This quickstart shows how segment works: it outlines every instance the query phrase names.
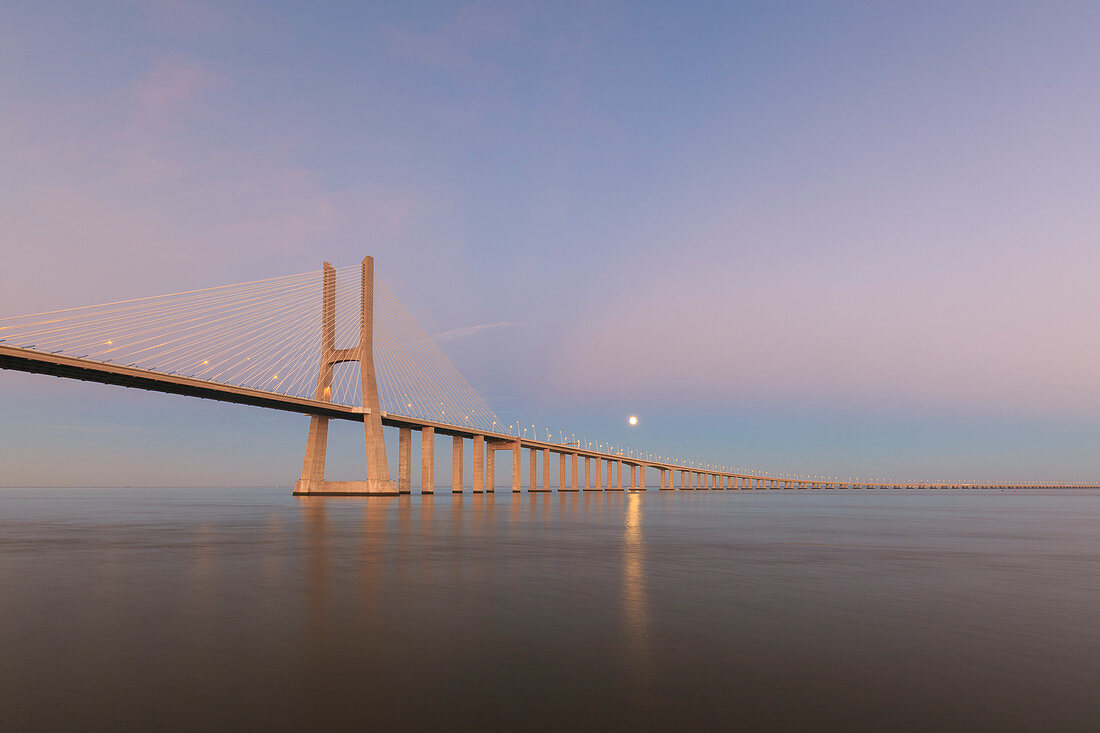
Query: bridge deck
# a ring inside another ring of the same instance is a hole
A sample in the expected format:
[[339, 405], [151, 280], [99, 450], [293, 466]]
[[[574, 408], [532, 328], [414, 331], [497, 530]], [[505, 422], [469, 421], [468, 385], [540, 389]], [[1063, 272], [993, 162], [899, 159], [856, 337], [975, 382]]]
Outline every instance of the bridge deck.
[[[366, 409], [224, 384], [200, 379], [25, 349], [0, 344], [0, 368], [188, 396], [353, 421], [363, 422]], [[572, 454], [582, 458], [595, 458], [658, 470], [685, 471], [752, 481], [782, 482], [787, 486], [808, 484], [845, 488], [852, 485], [869, 488], [954, 488], [979, 487], [973, 484], [917, 484], [850, 482], [823, 479], [807, 480], [786, 479], [775, 476], [745, 474], [692, 467], [585, 449], [575, 446], [524, 438], [382, 412], [382, 422], [385, 426], [420, 430], [430, 426], [437, 434], [468, 438], [481, 435], [491, 444]], [[1043, 484], [1012, 484], [1001, 488], [1043, 487]]]

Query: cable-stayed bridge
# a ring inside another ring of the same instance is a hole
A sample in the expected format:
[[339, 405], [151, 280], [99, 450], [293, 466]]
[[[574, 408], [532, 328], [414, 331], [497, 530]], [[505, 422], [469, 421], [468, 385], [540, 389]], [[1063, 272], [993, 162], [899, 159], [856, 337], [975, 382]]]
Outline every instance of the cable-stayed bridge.
[[[510, 459], [512, 491], [522, 490], [524, 450], [528, 451], [528, 491], [551, 491], [551, 465], [556, 455], [558, 491], [646, 489], [646, 470], [656, 471], [661, 490], [892, 488], [961, 488], [979, 484], [866, 482], [742, 473], [626, 451], [514, 435], [481, 398], [389, 289], [374, 274], [373, 258], [368, 257], [358, 266], [336, 269], [327, 263], [317, 272], [10, 318], [0, 319], [0, 368], [292, 411], [310, 416], [303, 468], [294, 493], [329, 495], [393, 495], [412, 491], [411, 435], [418, 430], [421, 441], [420, 487], [425, 494], [435, 487], [435, 435], [452, 438], [451, 490], [463, 491], [465, 441], [472, 441], [473, 493], [494, 490], [496, 453], [504, 450]], [[325, 474], [328, 424], [332, 418], [363, 422], [368, 477], [357, 480], [329, 480]], [[398, 480], [390, 478], [383, 427], [398, 428]], [[1054, 484], [979, 485], [1020, 488]]]

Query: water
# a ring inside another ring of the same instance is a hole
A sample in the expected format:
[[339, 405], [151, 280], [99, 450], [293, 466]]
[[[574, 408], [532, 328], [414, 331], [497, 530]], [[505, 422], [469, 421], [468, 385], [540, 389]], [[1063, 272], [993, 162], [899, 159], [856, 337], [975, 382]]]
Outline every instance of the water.
[[300, 499], [273, 489], [0, 490], [0, 717], [6, 730], [107, 729], [299, 730], [393, 726], [403, 729], [635, 729], [748, 728], [1021, 730], [1090, 729], [1100, 718], [1100, 493], [1084, 491], [834, 491], [560, 494], [371, 499]]

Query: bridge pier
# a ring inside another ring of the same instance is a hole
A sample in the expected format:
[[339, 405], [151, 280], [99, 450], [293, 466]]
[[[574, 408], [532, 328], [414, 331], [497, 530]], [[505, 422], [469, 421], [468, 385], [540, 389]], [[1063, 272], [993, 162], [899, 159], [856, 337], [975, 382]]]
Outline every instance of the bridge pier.
[[542, 450], [543, 480], [542, 484], [544, 491], [548, 492], [551, 491], [550, 455], [551, 455], [550, 451], [547, 447]]
[[549, 485], [544, 485], [541, 490], [538, 485], [538, 456], [541, 451], [535, 448], [529, 448], [529, 493], [534, 493], [542, 491], [550, 491]]
[[495, 493], [495, 451], [490, 443], [486, 442], [485, 448], [486, 474], [486, 478], [485, 489], [486, 493]]
[[453, 436], [452, 441], [452, 493], [463, 493], [463, 439], [459, 436]]
[[512, 493], [521, 493], [521, 443], [517, 440], [512, 443]]
[[559, 454], [558, 492], [563, 492], [567, 490], [567, 479], [566, 454], [563, 452]]
[[484, 475], [485, 443], [484, 436], [480, 435], [474, 435], [472, 439], [473, 483], [472, 490], [474, 494], [484, 493]]
[[421, 456], [422, 460], [421, 481], [421, 494], [434, 494], [434, 427], [424, 427], [421, 431]]
[[595, 481], [595, 490], [600, 491], [602, 490], [602, 483], [601, 460], [599, 457], [593, 457], [593, 470]]
[[511, 444], [511, 493], [518, 494], [520, 482], [520, 472], [519, 463], [521, 459], [519, 448], [519, 441], [517, 440]]
[[403, 427], [399, 429], [399, 457], [398, 488], [400, 493], [404, 494], [411, 493], [411, 428]]

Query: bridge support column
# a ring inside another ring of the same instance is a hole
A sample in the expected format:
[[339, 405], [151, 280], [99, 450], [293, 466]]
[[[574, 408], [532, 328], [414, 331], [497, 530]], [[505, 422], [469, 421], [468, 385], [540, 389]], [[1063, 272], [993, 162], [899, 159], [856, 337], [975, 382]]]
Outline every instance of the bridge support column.
[[591, 474], [591, 459], [588, 455], [583, 458], [584, 486], [584, 491], [591, 491], [592, 487]]
[[623, 491], [623, 463], [620, 459], [616, 462], [617, 466], [617, 471], [616, 490]]
[[491, 443], [486, 443], [486, 474], [485, 489], [486, 493], [491, 493], [495, 492], [495, 450]]
[[521, 446], [518, 440], [513, 443], [512, 450], [512, 493], [520, 493], [521, 489]]
[[430, 494], [434, 493], [434, 427], [424, 427], [421, 431], [421, 456], [422, 460], [421, 481], [421, 494]]
[[562, 492], [567, 491], [567, 480], [566, 453], [559, 453], [559, 462], [558, 489], [559, 493]]
[[480, 435], [474, 435], [472, 439], [473, 483], [472, 489], [473, 493], [484, 493], [484, 475], [485, 443], [484, 436]]
[[578, 464], [579, 458], [577, 453], [571, 453], [571, 466], [570, 481], [568, 491], [575, 491], [579, 490], [579, 477]]
[[595, 479], [595, 490], [599, 491], [602, 490], [602, 483], [601, 460], [598, 456], [593, 459], [593, 471]]
[[538, 450], [534, 448], [529, 448], [529, 493], [538, 492]]
[[547, 492], [551, 491], [551, 485], [550, 458], [551, 454], [549, 448], [544, 448], [542, 451], [543, 490]]
[[529, 453], [531, 478], [527, 491], [533, 493], [541, 491], [550, 491], [550, 484], [544, 481], [542, 486], [539, 490], [539, 453], [543, 452], [537, 448], [530, 448], [527, 452]]
[[411, 493], [411, 428], [403, 427], [399, 429], [399, 464], [398, 487], [400, 494]]
[[630, 490], [637, 490], [637, 464], [631, 464], [630, 469]]
[[645, 491], [646, 489], [646, 481], [645, 477], [646, 467], [643, 465], [638, 465], [638, 490]]
[[453, 436], [452, 441], [452, 493], [463, 493], [463, 439], [459, 436]]

